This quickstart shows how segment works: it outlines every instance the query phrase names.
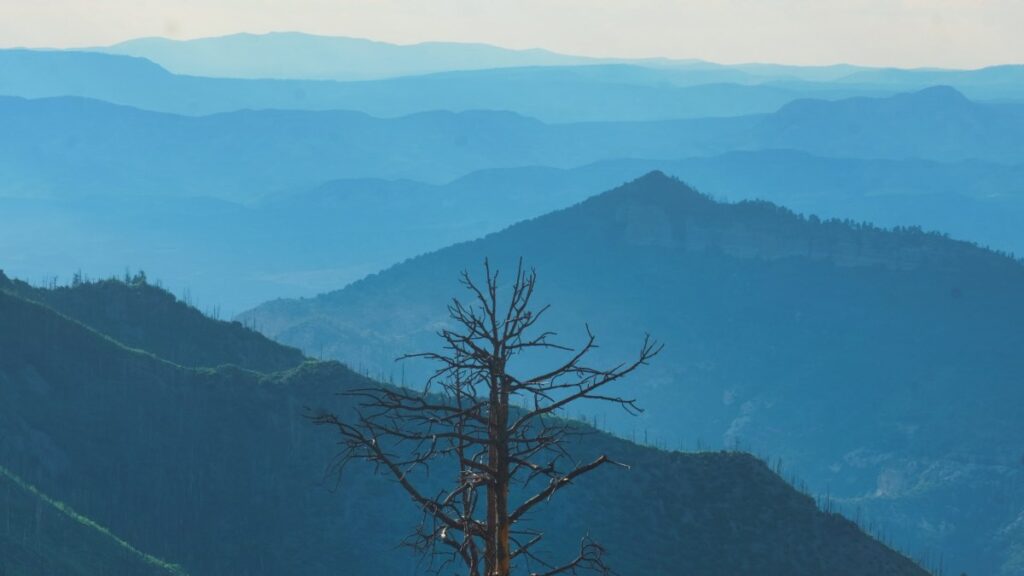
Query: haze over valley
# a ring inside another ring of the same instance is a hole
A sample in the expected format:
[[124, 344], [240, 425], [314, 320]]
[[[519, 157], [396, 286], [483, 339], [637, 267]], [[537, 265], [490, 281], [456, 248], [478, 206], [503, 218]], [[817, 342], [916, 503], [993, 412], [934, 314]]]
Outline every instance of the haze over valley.
[[0, 574], [35, 575], [579, 575], [919, 575], [1024, 576], [1024, 201], [1024, 67], [1019, 58], [984, 67], [883, 67], [852, 64], [724, 64], [696, 58], [572, 54], [475, 42], [393, 42], [327, 34], [270, 31], [196, 38], [138, 37], [110, 43], [0, 49]]

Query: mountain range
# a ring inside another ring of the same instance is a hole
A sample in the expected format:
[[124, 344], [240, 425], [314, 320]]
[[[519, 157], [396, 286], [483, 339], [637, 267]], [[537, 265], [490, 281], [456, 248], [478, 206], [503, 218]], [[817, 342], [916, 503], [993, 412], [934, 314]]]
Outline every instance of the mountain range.
[[[38, 99], [0, 98], [0, 150], [4, 158], [0, 173], [5, 177], [0, 196], [40, 196], [93, 194], [199, 196], [244, 200], [339, 178], [407, 178], [437, 183], [480, 169], [536, 165], [571, 168], [599, 160], [636, 158], [665, 159], [709, 155], [728, 151], [783, 148], [830, 156], [872, 159], [972, 160], [1008, 163], [1024, 161], [1018, 142], [1024, 137], [1024, 108], [1016, 105], [989, 105], [972, 102], [950, 88], [936, 88], [882, 99], [858, 98], [833, 102], [806, 100], [785, 105], [778, 113], [730, 118], [639, 122], [548, 124], [506, 112], [432, 112], [385, 120], [353, 112], [251, 111], [192, 117], [156, 113], [79, 98]], [[941, 114], [943, 124], [932, 122]]]
[[360, 38], [320, 36], [295, 32], [275, 32], [264, 34], [241, 34], [185, 40], [162, 38], [138, 38], [109, 46], [86, 49], [97, 52], [146, 58], [180, 74], [229, 78], [276, 79], [361, 80], [468, 70], [492, 70], [514, 67], [588, 66], [607, 64], [628, 64], [653, 69], [676, 70], [691, 74], [695, 81], [704, 83], [725, 81], [751, 83], [773, 79], [817, 81], [836, 81], [855, 73], [872, 69], [846, 65], [804, 67], [764, 64], [727, 66], [693, 59], [685, 60], [662, 58], [632, 59], [573, 56], [540, 49], [515, 50], [479, 43], [431, 42], [402, 45]]
[[202, 115], [251, 109], [338, 110], [358, 111], [381, 117], [394, 117], [429, 111], [504, 110], [554, 123], [590, 121], [644, 121], [769, 113], [792, 101], [805, 98], [834, 100], [856, 96], [878, 97], [916, 91], [936, 85], [949, 85], [976, 100], [1019, 101], [1024, 95], [1012, 99], [1001, 92], [990, 95], [977, 87], [1017, 86], [1020, 72], [1012, 67], [971, 72], [906, 73], [912, 80], [887, 82], [813, 81], [790, 76], [762, 78], [728, 67], [654, 67], [630, 63], [515, 67], [474, 70], [458, 69], [372, 81], [273, 80], [243, 79], [175, 74], [145, 58], [91, 52], [0, 49], [0, 94], [29, 98], [72, 96], [91, 98], [154, 111], [190, 115]]
[[6, 254], [5, 265], [13, 274], [46, 284], [57, 274], [67, 281], [77, 269], [97, 277], [122, 274], [125, 267], [145, 270], [210, 313], [234, 314], [272, 298], [310, 296], [337, 288], [419, 254], [495, 232], [514, 223], [569, 206], [656, 168], [683, 178], [704, 192], [733, 200], [770, 200], [806, 214], [876, 223], [881, 226], [917, 226], [1017, 254], [1024, 254], [1024, 238], [1019, 223], [1024, 216], [1024, 168], [983, 162], [942, 163], [929, 161], [822, 158], [798, 152], [765, 150], [672, 160], [614, 160], [568, 169], [529, 167], [481, 170], [438, 186], [415, 181], [339, 180], [274, 194], [252, 203], [238, 203], [207, 198], [104, 195], [75, 198], [0, 198], [0, 211], [7, 220], [0, 230], [0, 251]]
[[320, 36], [291, 32], [264, 34], [241, 34], [181, 41], [158, 37], [134, 39], [94, 50], [101, 52], [147, 58], [174, 72], [198, 76], [210, 76], [232, 78], [292, 78], [326, 80], [361, 80], [456, 70], [490, 69], [506, 67], [583, 64], [595, 62], [594, 59], [562, 55], [542, 49], [514, 50], [483, 44], [432, 42], [409, 45], [400, 45], [358, 38]]
[[[0, 373], [5, 401], [0, 404], [0, 457], [17, 474], [143, 546], [177, 562], [192, 574], [325, 574], [380, 575], [420, 573], [424, 567], [394, 545], [417, 523], [418, 513], [396, 486], [359, 465], [337, 479], [324, 474], [335, 450], [333, 437], [307, 420], [310, 411], [324, 406], [343, 413], [353, 407], [335, 393], [358, 386], [379, 386], [339, 364], [307, 362], [282, 372], [267, 374], [232, 366], [190, 368], [124, 345], [94, 329], [110, 320], [93, 315], [80, 321], [0, 287]], [[632, 465], [631, 472], [603, 471], [556, 498], [532, 520], [548, 526], [558, 517], [558, 530], [550, 531], [545, 554], [572, 554], [582, 531], [602, 540], [622, 574], [756, 574], [923, 575], [924, 570], [867, 535], [851, 521], [817, 507], [813, 499], [794, 490], [764, 463], [746, 454], [726, 452], [683, 454], [639, 446], [581, 426], [581, 432], [570, 448], [581, 459], [602, 451]], [[137, 342], [157, 342], [171, 329], [182, 340], [238, 330], [210, 318], [201, 323], [173, 317], [196, 314], [179, 304], [150, 315], [148, 307], [133, 307], [116, 322], [150, 334]], [[64, 312], [120, 307], [127, 291], [139, 301], [161, 301], [169, 297], [140, 279], [65, 287], [55, 301], [78, 303]], [[208, 360], [213, 364], [242, 356], [249, 345], [230, 351], [237, 338], [221, 347], [227, 356]], [[622, 497], [635, 491], [657, 496], [648, 500]], [[37, 288], [30, 295], [51, 298]], [[184, 365], [199, 360], [182, 357]]]
[[1024, 66], [1007, 65], [971, 70], [870, 68], [848, 65], [818, 66], [791, 66], [759, 63], [724, 65], [696, 60], [591, 58], [559, 54], [544, 50], [511, 50], [489, 45], [430, 42], [410, 45], [398, 45], [356, 38], [318, 36], [291, 32], [258, 35], [244, 34], [189, 40], [142, 38], [92, 50], [105, 53], [147, 58], [178, 74], [232, 78], [356, 80], [514, 67], [586, 66], [613, 64], [626, 64], [670, 73], [690, 84], [737, 83], [747, 85], [795, 82], [856, 85], [900, 91], [911, 91], [938, 84], [954, 85], [974, 98], [989, 100], [1022, 99]]
[[[551, 526], [544, 553], [568, 556], [588, 531], [608, 545], [613, 566], [622, 574], [924, 574], [1024, 576], [1024, 434], [1020, 426], [1024, 302], [1024, 65], [958, 70], [708, 63], [696, 60], [591, 58], [473, 44], [433, 43], [402, 46], [359, 39], [276, 33], [179, 41], [155, 38], [74, 50], [0, 49], [0, 268], [0, 290], [0, 574], [385, 574], [421, 574], [426, 567], [393, 547], [420, 518], [396, 487], [358, 466], [340, 478], [328, 473], [337, 445], [307, 420], [320, 407], [347, 414], [352, 404], [335, 393], [357, 386], [421, 385], [429, 371], [416, 361], [393, 364], [395, 355], [433, 349], [461, 270], [477, 273], [485, 259], [508, 274], [521, 258], [541, 276], [535, 301], [553, 304], [544, 321], [569, 346], [592, 329], [598, 337], [597, 361], [613, 362], [649, 332], [667, 347], [655, 364], [614, 391], [636, 396], [644, 412], [635, 418], [586, 403], [562, 415], [584, 434], [571, 448], [584, 457], [606, 452], [634, 466], [582, 480], [532, 521]], [[424, 482], [439, 489], [445, 464]], [[513, 367], [540, 368], [545, 358]]]
[[505, 110], [551, 122], [658, 120], [773, 112], [784, 104], [801, 97], [837, 98], [862, 94], [881, 95], [894, 93], [883, 89], [862, 89], [854, 85], [824, 85], [795, 81], [780, 85], [759, 85], [720, 81], [702, 83], [698, 72], [648, 68], [625, 64], [512, 68], [467, 71], [461, 70], [372, 81], [344, 82], [305, 80], [254, 80], [174, 75], [146, 59], [86, 52], [0, 50], [0, 94], [30, 98], [73, 96], [92, 98], [154, 111], [191, 115], [201, 115], [250, 109], [351, 110], [386, 118], [430, 111]]
[[[410, 260], [336, 291], [310, 299], [272, 301], [240, 317], [274, 338], [308, 351], [399, 377], [391, 359], [405, 353], [433, 350], [434, 332], [445, 325], [444, 302], [459, 294], [458, 271], [474, 271], [486, 258], [505, 271], [521, 257], [540, 275], [536, 299], [553, 307], [546, 322], [569, 343], [582, 336], [584, 321], [598, 336], [603, 349], [621, 350], [648, 331], [667, 345], [665, 358], [633, 392], [646, 411], [639, 421], [593, 407], [580, 412], [618, 434], [676, 447], [741, 446], [787, 461], [815, 492], [832, 496], [849, 511], [881, 522], [896, 541], [915, 554], [943, 550], [946, 568], [984, 574], [1016, 574], [1021, 560], [1014, 529], [1024, 508], [1018, 408], [1024, 401], [1020, 387], [1024, 276], [1022, 262], [965, 243], [913, 229], [885, 230], [869, 225], [799, 216], [767, 202], [717, 203], [661, 173], [655, 173], [564, 210], [512, 226], [503, 231]], [[402, 377], [414, 383], [428, 373], [414, 364], [404, 366]]]

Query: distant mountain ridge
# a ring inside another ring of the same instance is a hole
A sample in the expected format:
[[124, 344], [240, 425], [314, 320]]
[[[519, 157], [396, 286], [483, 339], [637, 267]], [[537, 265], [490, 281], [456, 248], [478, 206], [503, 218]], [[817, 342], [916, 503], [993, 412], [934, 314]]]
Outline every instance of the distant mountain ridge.
[[859, 84], [865, 88], [910, 91], [938, 84], [951, 84], [977, 98], [989, 100], [1024, 99], [1024, 66], [997, 66], [975, 70], [951, 70], [875, 68], [848, 65], [818, 66], [796, 66], [757, 63], [725, 65], [702, 61], [661, 58], [636, 59], [583, 57], [560, 54], [541, 49], [513, 50], [488, 45], [433, 42], [409, 45], [399, 45], [357, 38], [317, 36], [293, 32], [278, 32], [266, 34], [244, 34], [189, 40], [172, 40], [164, 38], [144, 38], [93, 49], [107, 53], [146, 57], [175, 72], [189, 75], [246, 78], [270, 78], [356, 80], [444, 72], [531, 66], [585, 66], [605, 64], [627, 64], [655, 69], [685, 71], [705, 83], [734, 82], [745, 84], [803, 82], [852, 86]]
[[568, 55], [539, 48], [512, 49], [480, 43], [424, 42], [413, 44], [397, 44], [361, 38], [338, 36], [324, 36], [295, 32], [271, 32], [263, 34], [245, 33], [187, 40], [177, 40], [157, 37], [133, 39], [109, 46], [87, 49], [106, 53], [145, 57], [175, 72], [192, 75], [246, 78], [291, 78], [345, 80], [361, 80], [444, 72], [521, 67], [616, 64], [629, 64], [655, 68], [683, 69], [695, 72], [712, 81], [732, 80], [761, 81], [774, 78], [816, 81], [832, 81], [869, 68], [846, 65], [801, 67], [772, 64], [750, 64], [731, 66], [691, 59], [651, 58], [604, 58]]
[[886, 85], [896, 89], [910, 90], [932, 85], [953, 85], [962, 90], [970, 90], [972, 86], [985, 91], [988, 99], [994, 100], [1019, 98], [1024, 88], [1024, 64], [1007, 64], [975, 70], [948, 70], [920, 69], [914, 70], [884, 69], [861, 70], [853, 72], [839, 81], [860, 84]]
[[517, 222], [566, 207], [655, 169], [684, 178], [700, 191], [728, 200], [770, 200], [801, 213], [872, 223], [882, 227], [915, 226], [1024, 256], [1024, 166], [979, 162], [944, 163], [931, 161], [824, 158], [794, 151], [762, 150], [669, 160], [645, 159], [609, 160], [569, 169], [538, 166], [479, 170], [442, 185], [408, 180], [346, 179], [281, 191], [248, 204], [204, 198], [125, 197], [119, 194], [53, 198], [0, 198], [0, 214], [7, 216], [0, 231], [1, 266], [10, 273], [46, 285], [56, 273], [66, 282], [78, 268], [95, 276], [121, 275], [125, 267], [144, 269], [178, 295], [189, 293], [201, 309], [212, 311], [216, 305], [228, 317], [270, 299], [309, 296], [336, 289], [413, 256], [492, 233]]
[[934, 89], [890, 98], [797, 102], [774, 114], [727, 118], [637, 122], [548, 124], [508, 112], [431, 112], [384, 120], [354, 112], [248, 111], [193, 117], [156, 113], [79, 98], [25, 99], [0, 97], [0, 150], [3, 154], [1, 196], [45, 196], [57, 194], [153, 194], [212, 197], [249, 201], [266, 194], [340, 178], [404, 178], [433, 182], [447, 181], [479, 169], [537, 165], [566, 168], [608, 159], [664, 159], [711, 155], [728, 151], [784, 148], [823, 155], [869, 159], [974, 160], [1012, 164], [1024, 162], [1024, 106], [967, 103], [957, 98], [934, 98]]
[[[786, 71], [764, 66], [773, 72], [746, 72], [748, 67], [697, 66], [657, 66], [634, 62], [516, 67], [446, 71], [370, 81], [268, 80], [214, 77], [174, 74], [144, 58], [94, 52], [0, 49], [0, 94], [30, 98], [69, 96], [92, 98], [154, 111], [190, 115], [202, 115], [247, 109], [354, 110], [381, 117], [393, 117], [428, 111], [507, 110], [553, 123], [592, 121], [644, 121], [769, 113], [796, 99], [813, 98], [832, 100], [857, 96], [880, 97], [946, 84], [979, 101], [1024, 101], [1024, 84], [1009, 76], [1007, 88], [993, 88], [989, 70], [920, 77], [935, 81], [887, 84], [825, 81], [789, 76]], [[1019, 97], [1013, 97], [1013, 87], [1020, 89]]]
[[480, 44], [433, 42], [410, 45], [400, 45], [358, 38], [321, 36], [292, 32], [275, 32], [264, 34], [241, 34], [182, 41], [156, 37], [135, 39], [95, 50], [110, 53], [145, 57], [173, 71], [192, 75], [249, 78], [288, 78], [346, 80], [360, 80], [444, 71], [520, 66], [581, 64], [594, 63], [595, 59], [563, 55], [540, 49], [516, 50]]
[[[567, 209], [521, 223], [500, 232], [404, 262], [343, 289], [311, 299], [271, 301], [241, 317], [281, 341], [370, 369], [393, 370], [392, 359], [410, 351], [430, 350], [448, 298], [458, 294], [457, 273], [490, 258], [493, 266], [508, 268], [522, 255], [541, 277], [536, 299], [552, 305], [550, 328], [571, 338], [587, 322], [605, 348], [618, 349], [648, 331], [667, 344], [666, 357], [632, 393], [647, 410], [637, 423], [612, 412], [595, 414], [619, 434], [644, 434], [671, 445], [747, 446], [784, 459], [817, 490], [871, 517], [914, 554], [943, 549], [948, 569], [1017, 576], [1018, 541], [1001, 537], [1022, 511], [1024, 476], [1017, 448], [1024, 440], [1014, 412], [1024, 401], [1019, 384], [1024, 316], [1024, 263], [977, 247], [913, 229], [883, 230], [866, 225], [801, 217], [767, 202], [715, 203], [681, 183], [654, 173]], [[420, 368], [405, 366], [406, 377], [414, 380], [424, 375]]]
[[922, 90], [881, 99], [867, 98], [853, 98], [830, 102], [819, 100], [798, 100], [785, 105], [756, 129], [760, 145], [769, 148], [796, 148], [815, 152], [822, 155], [867, 158], [913, 158], [951, 161], [986, 158], [1004, 162], [1020, 162], [1020, 157], [1010, 151], [1020, 139], [1019, 135], [1004, 130], [1008, 124], [1024, 125], [1024, 106], [982, 105], [972, 101], [951, 86], [934, 86]]
[[174, 74], [142, 58], [90, 52], [0, 50], [0, 94], [31, 98], [70, 96], [92, 98], [154, 111], [191, 115], [201, 115], [247, 109], [354, 110], [382, 117], [393, 117], [428, 111], [506, 110], [552, 122], [657, 120], [772, 112], [788, 102], [801, 97], [837, 98], [858, 95], [882, 95], [892, 93], [884, 89], [863, 90], [853, 85], [824, 85], [796, 80], [778, 84], [745, 83], [746, 75], [738, 71], [650, 68], [629, 64], [596, 64], [581, 66], [538, 66], [445, 72], [372, 81], [264, 80], [202, 77]]

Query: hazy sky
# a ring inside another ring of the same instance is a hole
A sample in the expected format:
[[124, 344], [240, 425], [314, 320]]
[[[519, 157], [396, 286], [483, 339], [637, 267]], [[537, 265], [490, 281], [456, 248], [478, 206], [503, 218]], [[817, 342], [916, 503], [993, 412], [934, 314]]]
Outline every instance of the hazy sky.
[[1004, 63], [1024, 63], [1024, 0], [599, 0], [0, 0], [0, 46], [65, 47], [108, 44], [142, 35], [187, 38], [235, 33], [291, 30], [322, 34], [354, 36], [401, 43], [435, 40], [484, 42], [515, 48], [542, 47], [565, 53], [599, 56], [697, 58], [729, 63], [750, 61], [807, 64], [846, 62], [869, 65], [971, 67]]

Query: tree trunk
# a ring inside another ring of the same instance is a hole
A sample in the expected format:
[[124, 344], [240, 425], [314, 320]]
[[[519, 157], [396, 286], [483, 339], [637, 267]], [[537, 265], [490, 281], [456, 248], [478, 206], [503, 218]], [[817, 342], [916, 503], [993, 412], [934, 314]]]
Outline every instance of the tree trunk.
[[489, 449], [489, 463], [495, 473], [488, 490], [488, 524], [492, 530], [487, 542], [488, 576], [511, 576], [510, 523], [508, 511], [509, 484], [510, 486], [507, 436], [509, 391], [504, 372], [504, 366], [497, 366], [491, 377], [489, 431], [489, 439], [493, 441]]

